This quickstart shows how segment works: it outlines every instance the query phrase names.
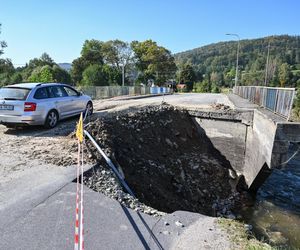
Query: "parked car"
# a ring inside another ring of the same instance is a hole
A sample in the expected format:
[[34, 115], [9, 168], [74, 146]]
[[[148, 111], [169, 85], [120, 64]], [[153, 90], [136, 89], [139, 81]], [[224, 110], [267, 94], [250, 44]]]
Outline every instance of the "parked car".
[[54, 128], [57, 124], [59, 120], [80, 114], [82, 112], [87, 112], [90, 116], [93, 112], [93, 104], [90, 97], [79, 92], [69, 85], [58, 83], [24, 83], [20, 84], [16, 84], [7, 86], [0, 88], [0, 123], [10, 127], [18, 125], [43, 125], [48, 128]]

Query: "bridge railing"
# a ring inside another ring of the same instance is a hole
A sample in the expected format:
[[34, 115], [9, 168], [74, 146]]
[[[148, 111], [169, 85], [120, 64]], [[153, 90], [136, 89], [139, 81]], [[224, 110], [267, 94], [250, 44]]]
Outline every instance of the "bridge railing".
[[292, 108], [295, 92], [295, 88], [277, 88], [257, 86], [237, 86], [233, 88], [233, 93], [238, 95], [260, 106], [264, 107], [269, 110], [288, 119], [289, 119]]
[[157, 94], [170, 93], [172, 89], [165, 87], [154, 87], [132, 86], [82, 86], [78, 89], [89, 95], [93, 99], [98, 99], [109, 98], [119, 96], [127, 96], [125, 95], [133, 96], [138, 95]]

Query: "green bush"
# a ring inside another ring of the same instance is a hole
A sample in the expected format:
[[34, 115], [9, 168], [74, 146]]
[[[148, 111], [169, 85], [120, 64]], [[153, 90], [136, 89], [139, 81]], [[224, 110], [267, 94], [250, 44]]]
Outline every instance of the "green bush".
[[300, 88], [298, 88], [296, 96], [295, 95], [294, 108], [295, 112], [299, 119], [300, 115]]
[[220, 93], [221, 92], [219, 87], [217, 85], [213, 85], [212, 88], [211, 92], [214, 93]]
[[194, 83], [194, 87], [193, 91], [199, 93], [204, 93], [211, 92], [211, 85], [209, 81], [208, 80], [204, 80], [201, 82]]

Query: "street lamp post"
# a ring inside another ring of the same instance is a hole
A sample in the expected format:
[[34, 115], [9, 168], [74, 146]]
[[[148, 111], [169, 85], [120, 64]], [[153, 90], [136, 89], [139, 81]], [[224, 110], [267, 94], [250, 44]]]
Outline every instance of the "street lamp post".
[[238, 70], [239, 56], [240, 40], [240, 38], [238, 34], [230, 33], [228, 33], [225, 35], [234, 36], [238, 38], [237, 54], [236, 64], [236, 68], [235, 83], [235, 87], [237, 86], [238, 78]]

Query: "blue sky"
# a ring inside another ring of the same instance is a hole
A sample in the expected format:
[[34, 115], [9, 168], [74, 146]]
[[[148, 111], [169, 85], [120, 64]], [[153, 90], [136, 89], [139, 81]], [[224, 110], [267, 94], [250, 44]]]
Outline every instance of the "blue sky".
[[8, 44], [3, 57], [11, 58], [14, 64], [24, 64], [32, 58], [40, 56], [43, 52], [47, 52], [56, 62], [70, 62], [79, 56], [83, 42], [87, 39], [97, 39], [105, 41], [118, 38], [125, 41], [153, 39], [170, 50], [174, 53], [221, 41], [225, 41], [235, 39], [224, 35], [227, 33], [238, 33], [242, 39], [264, 37], [262, 36], [285, 34], [300, 35], [300, 0], [294, 0], [178, 0], [53, 0], [0, 0], [0, 23], [2, 23], [2, 31], [0, 35], [0, 40], [5, 40]]

